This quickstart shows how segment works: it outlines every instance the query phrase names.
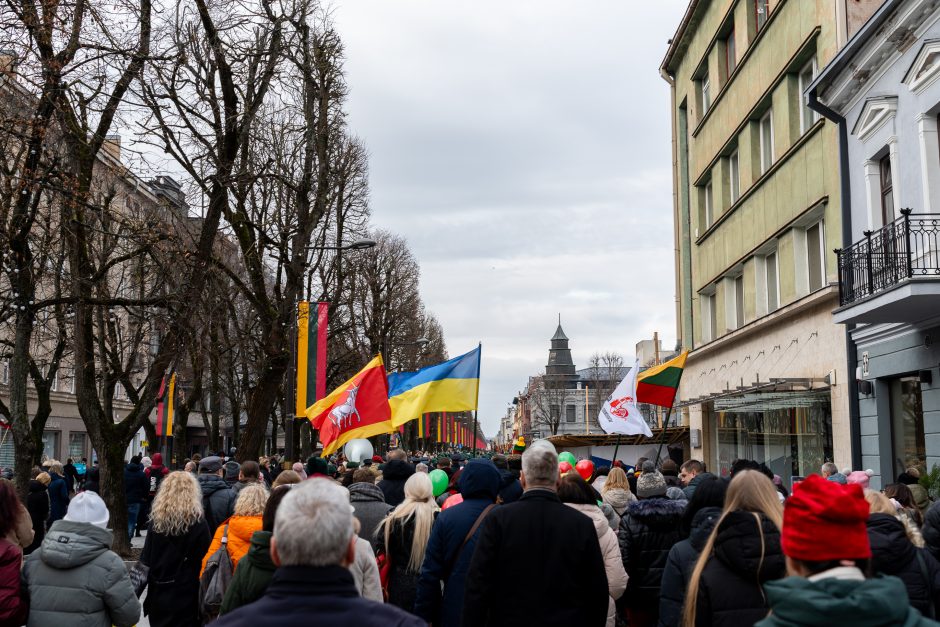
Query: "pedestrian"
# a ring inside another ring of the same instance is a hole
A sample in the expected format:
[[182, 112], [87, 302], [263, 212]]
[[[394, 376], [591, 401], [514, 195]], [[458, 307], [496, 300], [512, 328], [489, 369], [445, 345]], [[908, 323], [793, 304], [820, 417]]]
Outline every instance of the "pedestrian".
[[438, 508], [434, 501], [433, 489], [429, 476], [422, 473], [413, 473], [404, 484], [404, 500], [383, 519], [375, 531], [375, 543], [381, 547], [390, 562], [390, 572], [388, 582], [388, 602], [410, 612], [414, 608], [418, 577]]
[[200, 486], [193, 474], [183, 471], [170, 472], [163, 481], [151, 506], [151, 517], [140, 561], [149, 568], [146, 596], [143, 609], [152, 627], [195, 627], [202, 624], [198, 605], [200, 562], [209, 546], [211, 538], [202, 505], [204, 500]]
[[680, 523], [680, 534], [683, 538], [670, 549], [661, 581], [659, 627], [679, 627], [682, 623], [682, 615], [688, 583], [700, 555], [722, 513], [724, 506], [728, 482], [712, 476], [698, 483], [692, 499], [688, 502]]
[[219, 525], [230, 517], [234, 511], [235, 493], [223, 479], [223, 467], [221, 458], [217, 456], [211, 456], [199, 460], [199, 473], [197, 477], [203, 496], [203, 506], [206, 520], [209, 526], [210, 534], [214, 534]]
[[690, 501], [697, 486], [709, 476], [714, 477], [713, 473], [706, 473], [703, 462], [693, 459], [689, 459], [680, 466], [679, 478], [679, 482]]
[[260, 465], [256, 462], [251, 460], [247, 460], [240, 465], [237, 482], [232, 487], [237, 495], [245, 486], [257, 484], [264, 486], [260, 469]]
[[679, 468], [675, 461], [671, 459], [664, 459], [660, 466], [660, 471], [666, 482], [668, 487], [681, 487], [679, 476]]
[[355, 559], [348, 567], [353, 576], [356, 589], [361, 597], [383, 603], [385, 599], [380, 575], [378, 569], [376, 556], [371, 542], [359, 536], [360, 530], [360, 521], [354, 518], [354, 528], [356, 535]]
[[940, 564], [925, 548], [918, 548], [914, 540], [918, 538], [916, 528], [906, 527], [894, 506], [884, 494], [871, 490], [865, 490], [865, 498], [869, 505], [869, 517], [866, 524], [872, 554], [871, 567], [873, 573], [896, 576], [904, 582], [911, 605], [923, 615], [935, 619], [940, 609]]
[[559, 482], [558, 497], [564, 503], [585, 515], [593, 522], [604, 561], [609, 597], [606, 627], [616, 627], [616, 600], [622, 596], [627, 584], [627, 575], [624, 569], [619, 547], [617, 535], [608, 522], [597, 503], [594, 491], [579, 475], [569, 473]]
[[95, 459], [92, 466], [86, 470], [85, 479], [83, 485], [83, 490], [99, 493], [100, 489], [100, 468], [97, 459]]
[[[29, 604], [27, 594], [21, 580], [21, 574], [23, 559], [23, 554], [18, 546], [10, 542], [0, 535], [0, 627], [18, 627], [26, 623], [29, 613]], [[0, 513], [15, 507], [14, 503], [4, 502], [10, 498], [11, 494], [1, 493], [0, 498]], [[13, 520], [0, 517], [0, 534], [9, 530], [5, 529]], [[11, 498], [16, 499], [15, 492]]]
[[276, 567], [271, 558], [270, 545], [277, 510], [286, 495], [290, 493], [291, 485], [285, 485], [272, 488], [263, 512], [261, 530], [254, 532], [251, 537], [249, 550], [239, 562], [239, 568], [235, 569], [234, 574], [225, 593], [220, 610], [221, 615], [253, 602], [263, 595], [272, 577]]
[[147, 478], [139, 455], [135, 455], [125, 467], [124, 472], [124, 485], [127, 510], [127, 521], [128, 537], [132, 538], [137, 525], [138, 515], [142, 505], [149, 495], [149, 489], [150, 483]]
[[[685, 506], [685, 501], [670, 500], [666, 496], [667, 486], [663, 477], [655, 468], [652, 462], [647, 461], [637, 482], [637, 501], [630, 503], [620, 523], [619, 536], [622, 559], [629, 578], [626, 591], [617, 607], [626, 611], [630, 627], [656, 626], [658, 619], [660, 590], [663, 571], [672, 546], [680, 540], [679, 525]], [[704, 479], [703, 473], [698, 473], [694, 486], [690, 483], [693, 490]]]
[[898, 515], [907, 518], [919, 529], [923, 526], [924, 518], [919, 509], [916, 505], [911, 491], [907, 485], [899, 483], [894, 483], [884, 487], [883, 492], [886, 497], [893, 500], [898, 508]]
[[140, 619], [141, 608], [123, 561], [118, 555], [110, 550], [114, 534], [107, 528], [109, 513], [102, 499], [95, 493], [86, 491], [75, 496], [70, 503], [64, 516], [50, 527], [41, 546], [26, 559], [23, 571], [23, 580], [29, 589], [29, 626], [66, 625], [132, 627]]
[[[318, 455], [313, 455], [308, 458], [305, 469], [306, 475], [306, 479], [317, 477], [325, 477], [329, 476], [328, 469], [328, 464], [327, 460]], [[292, 469], [289, 462], [285, 470], [290, 470]]]
[[51, 478], [48, 490], [50, 501], [50, 510], [49, 519], [47, 522], [47, 530], [55, 522], [63, 518], [67, 511], [69, 504], [69, 497], [66, 482], [63, 476], [63, 469], [61, 463], [55, 460], [49, 460], [47, 473], [48, 472]]
[[46, 522], [49, 516], [50, 506], [48, 488], [51, 478], [48, 473], [42, 471], [37, 467], [30, 473], [34, 476], [29, 483], [26, 508], [29, 513], [34, 534], [32, 543], [23, 551], [25, 555], [30, 554], [40, 546], [45, 536]]
[[863, 490], [868, 490], [871, 476], [874, 474], [872, 470], [868, 469], [863, 471], [853, 471], [846, 476], [847, 483], [856, 483], [862, 486]]
[[780, 547], [780, 530], [782, 526], [782, 510], [777, 491], [771, 480], [759, 471], [745, 470], [736, 473], [729, 485], [724, 510], [701, 553], [688, 584], [684, 609], [684, 624], [700, 626], [725, 625], [732, 627], [738, 625], [750, 625], [766, 616], [769, 610], [762, 587], [766, 582], [783, 578], [786, 573], [785, 560]]
[[837, 466], [832, 462], [825, 462], [820, 469], [821, 476], [827, 480], [843, 485], [847, 484], [847, 479], [845, 474], [839, 471]]
[[263, 456], [259, 458], [259, 470], [265, 485], [272, 486], [273, 482], [275, 478], [272, 474], [271, 458]]
[[405, 497], [404, 492], [405, 483], [415, 472], [412, 464], [408, 462], [406, 452], [400, 449], [396, 449], [388, 452], [388, 460], [384, 465], [382, 472], [382, 479], [377, 483], [378, 487], [384, 494], [386, 503], [394, 508], [402, 503]]
[[[575, 625], [586, 627], [601, 627], [606, 625], [609, 596], [604, 562], [594, 525], [589, 518], [561, 503], [557, 495], [558, 475], [558, 455], [553, 445], [546, 440], [537, 440], [523, 453], [521, 479], [525, 492], [517, 503], [497, 507], [483, 520], [466, 579], [463, 608], [463, 625], [494, 627], [528, 625]], [[537, 599], [539, 602], [520, 602], [524, 599]]]
[[[234, 460], [224, 461], [223, 468], [223, 478], [225, 482], [229, 487], [234, 489], [234, 487], [238, 480], [240, 471], [240, 464]], [[223, 459], [220, 455], [219, 459]]]
[[500, 490], [498, 496], [498, 502], [501, 504], [507, 504], [515, 502], [522, 496], [523, 490], [517, 476], [509, 469], [507, 456], [501, 455], [494, 455], [491, 461], [499, 472], [501, 479]]
[[70, 495], [77, 491], [78, 487], [79, 476], [76, 467], [74, 466], [72, 458], [68, 457], [63, 468], [63, 476], [66, 482], [66, 486]]
[[[359, 537], [373, 543], [376, 529], [381, 522], [393, 508], [385, 502], [384, 492], [375, 485], [375, 475], [369, 468], [356, 469], [353, 475], [353, 483], [349, 486], [350, 500], [354, 510], [354, 515], [360, 523]], [[379, 544], [373, 544], [373, 552]]]
[[30, 513], [17, 496], [15, 486], [12, 481], [0, 477], [0, 520], [4, 521], [5, 530], [0, 526], [1, 537], [18, 547], [22, 553], [32, 544], [35, 534]]
[[286, 470], [278, 473], [271, 488], [278, 487], [282, 485], [286, 485], [299, 483], [304, 479], [292, 470]]
[[635, 495], [631, 492], [629, 482], [625, 472], [620, 468], [611, 468], [601, 490], [602, 501], [611, 507], [615, 515], [615, 529], [619, 529], [619, 525], [628, 506], [632, 502], [637, 500]]
[[912, 494], [915, 506], [920, 510], [925, 515], [930, 505], [930, 499], [926, 488], [919, 483], [921, 475], [920, 469], [916, 467], [909, 467], [897, 477], [897, 483], [901, 483], [907, 485]]
[[487, 515], [492, 511], [501, 489], [503, 476], [491, 461], [476, 459], [468, 462], [460, 479], [460, 490], [464, 498], [461, 503], [441, 512], [433, 526], [419, 577], [414, 613], [437, 627], [460, 627], [467, 573], [475, 550], [481, 524]]
[[201, 576], [209, 559], [222, 545], [222, 537], [226, 537], [226, 549], [234, 570], [242, 557], [248, 552], [253, 534], [257, 531], [262, 530], [262, 517], [268, 497], [268, 490], [259, 483], [255, 484], [245, 488], [239, 493], [234, 506], [233, 515], [218, 525], [211, 543], [202, 560]]
[[786, 557], [788, 577], [766, 583], [764, 588], [771, 610], [770, 615], [755, 625], [762, 627], [853, 625], [903, 625], [907, 627], [938, 624], [920, 616], [910, 605], [904, 583], [895, 576], [866, 577], [871, 551], [866, 525], [869, 515], [869, 507], [859, 485], [844, 485], [811, 475], [795, 486], [784, 507], [781, 547]]
[[365, 599], [357, 594], [353, 576], [348, 567], [355, 559], [356, 536], [353, 517], [347, 491], [332, 481], [317, 479], [305, 481], [288, 490], [277, 511], [271, 547], [271, 560], [278, 566], [263, 596], [255, 602], [243, 606], [220, 617], [213, 627], [253, 627], [258, 624], [287, 625], [314, 618], [318, 624], [363, 627], [427, 627], [424, 622], [395, 607]]

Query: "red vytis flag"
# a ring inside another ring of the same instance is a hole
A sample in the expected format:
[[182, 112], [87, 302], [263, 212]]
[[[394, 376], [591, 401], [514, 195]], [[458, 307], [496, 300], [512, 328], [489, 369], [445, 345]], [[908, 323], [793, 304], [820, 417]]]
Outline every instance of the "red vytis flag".
[[395, 431], [388, 402], [388, 384], [381, 354], [375, 358], [363, 369], [328, 395], [307, 409], [306, 414], [315, 429], [319, 429], [319, 436], [324, 447], [322, 455], [327, 457], [351, 439], [364, 438]]

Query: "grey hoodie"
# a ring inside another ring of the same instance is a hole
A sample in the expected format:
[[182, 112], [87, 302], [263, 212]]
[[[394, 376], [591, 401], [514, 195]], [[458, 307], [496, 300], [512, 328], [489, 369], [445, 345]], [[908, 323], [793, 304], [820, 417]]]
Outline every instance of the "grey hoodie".
[[30, 600], [29, 627], [41, 627], [53, 625], [67, 625], [71, 627], [132, 627], [140, 618], [141, 608], [122, 559], [110, 549], [112, 538], [111, 531], [91, 524], [59, 520], [52, 525], [39, 548], [27, 557], [22, 576], [28, 586]]

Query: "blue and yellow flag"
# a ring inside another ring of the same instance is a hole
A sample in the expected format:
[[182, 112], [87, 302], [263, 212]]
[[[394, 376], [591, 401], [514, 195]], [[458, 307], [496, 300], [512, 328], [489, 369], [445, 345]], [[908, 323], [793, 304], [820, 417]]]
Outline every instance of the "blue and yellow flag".
[[478, 345], [476, 349], [448, 361], [413, 372], [392, 373], [388, 374], [389, 386], [389, 403], [392, 415], [392, 422], [396, 427], [429, 412], [452, 412], [473, 410], [477, 408], [479, 384], [481, 349]]

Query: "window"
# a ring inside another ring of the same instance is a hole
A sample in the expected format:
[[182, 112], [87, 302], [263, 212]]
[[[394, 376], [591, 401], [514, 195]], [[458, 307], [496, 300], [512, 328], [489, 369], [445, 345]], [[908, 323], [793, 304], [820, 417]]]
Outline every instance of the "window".
[[823, 222], [818, 222], [806, 230], [807, 263], [809, 275], [809, 289], [811, 293], [823, 287], [826, 283], [824, 262], [825, 258], [824, 249], [825, 243], [823, 226]]
[[926, 470], [926, 459], [923, 409], [920, 378], [916, 376], [909, 376], [890, 380], [890, 398], [894, 459], [906, 468], [915, 466]]
[[881, 202], [882, 224], [886, 225], [895, 219], [895, 213], [893, 191], [893, 180], [892, 176], [890, 154], [883, 157], [879, 162], [880, 196]]
[[798, 78], [799, 88], [800, 110], [801, 132], [804, 133], [818, 120], [818, 114], [807, 106], [803, 95], [805, 91], [815, 78], [817, 70], [815, 57], [813, 58], [800, 70]]
[[713, 202], [713, 186], [711, 181], [708, 181], [704, 187], [703, 212], [703, 221], [706, 229], [712, 225], [714, 219]]
[[707, 112], [711, 104], [710, 85], [710, 81], [707, 73], [701, 80], [701, 90], [702, 112], [703, 116]]
[[85, 451], [86, 433], [79, 433], [69, 432], [69, 445], [68, 456], [77, 461], [86, 456]]
[[740, 198], [740, 179], [739, 154], [736, 149], [729, 157], [728, 161], [729, 187], [730, 201], [732, 205]]
[[725, 40], [725, 53], [726, 75], [730, 77], [736, 67], [736, 58], [735, 33], [733, 28]]
[[769, 0], [754, 0], [756, 22], [756, 30], [759, 32], [766, 22], [769, 16]]
[[773, 162], [774, 154], [773, 127], [773, 119], [772, 110], [769, 110], [759, 121], [760, 152], [761, 164], [761, 175], [769, 169]]
[[44, 431], [42, 436], [43, 448], [43, 452], [42, 454], [44, 459], [58, 459], [59, 444], [59, 440], [61, 433], [58, 431]]
[[738, 275], [734, 280], [734, 291], [735, 313], [734, 328], [737, 329], [745, 325], [744, 304], [744, 279], [743, 275]]
[[711, 341], [717, 337], [716, 300], [714, 293], [708, 294], [704, 293], [700, 295], [701, 303], [702, 325], [702, 337], [704, 342]]
[[549, 409], [550, 413], [551, 420], [560, 420], [560, 406], [556, 404], [551, 404]]
[[566, 405], [566, 420], [568, 423], [572, 423], [576, 422], [576, 405]]
[[54, 392], [58, 391], [59, 387], [59, 383], [58, 370], [56, 372], [49, 381], [49, 387], [50, 391]]
[[775, 251], [765, 256], [765, 273], [767, 297], [767, 309], [768, 313], [775, 311], [779, 306], [779, 279], [777, 253]]
[[7, 385], [9, 382], [9, 361], [5, 359], [0, 361], [0, 384]]

